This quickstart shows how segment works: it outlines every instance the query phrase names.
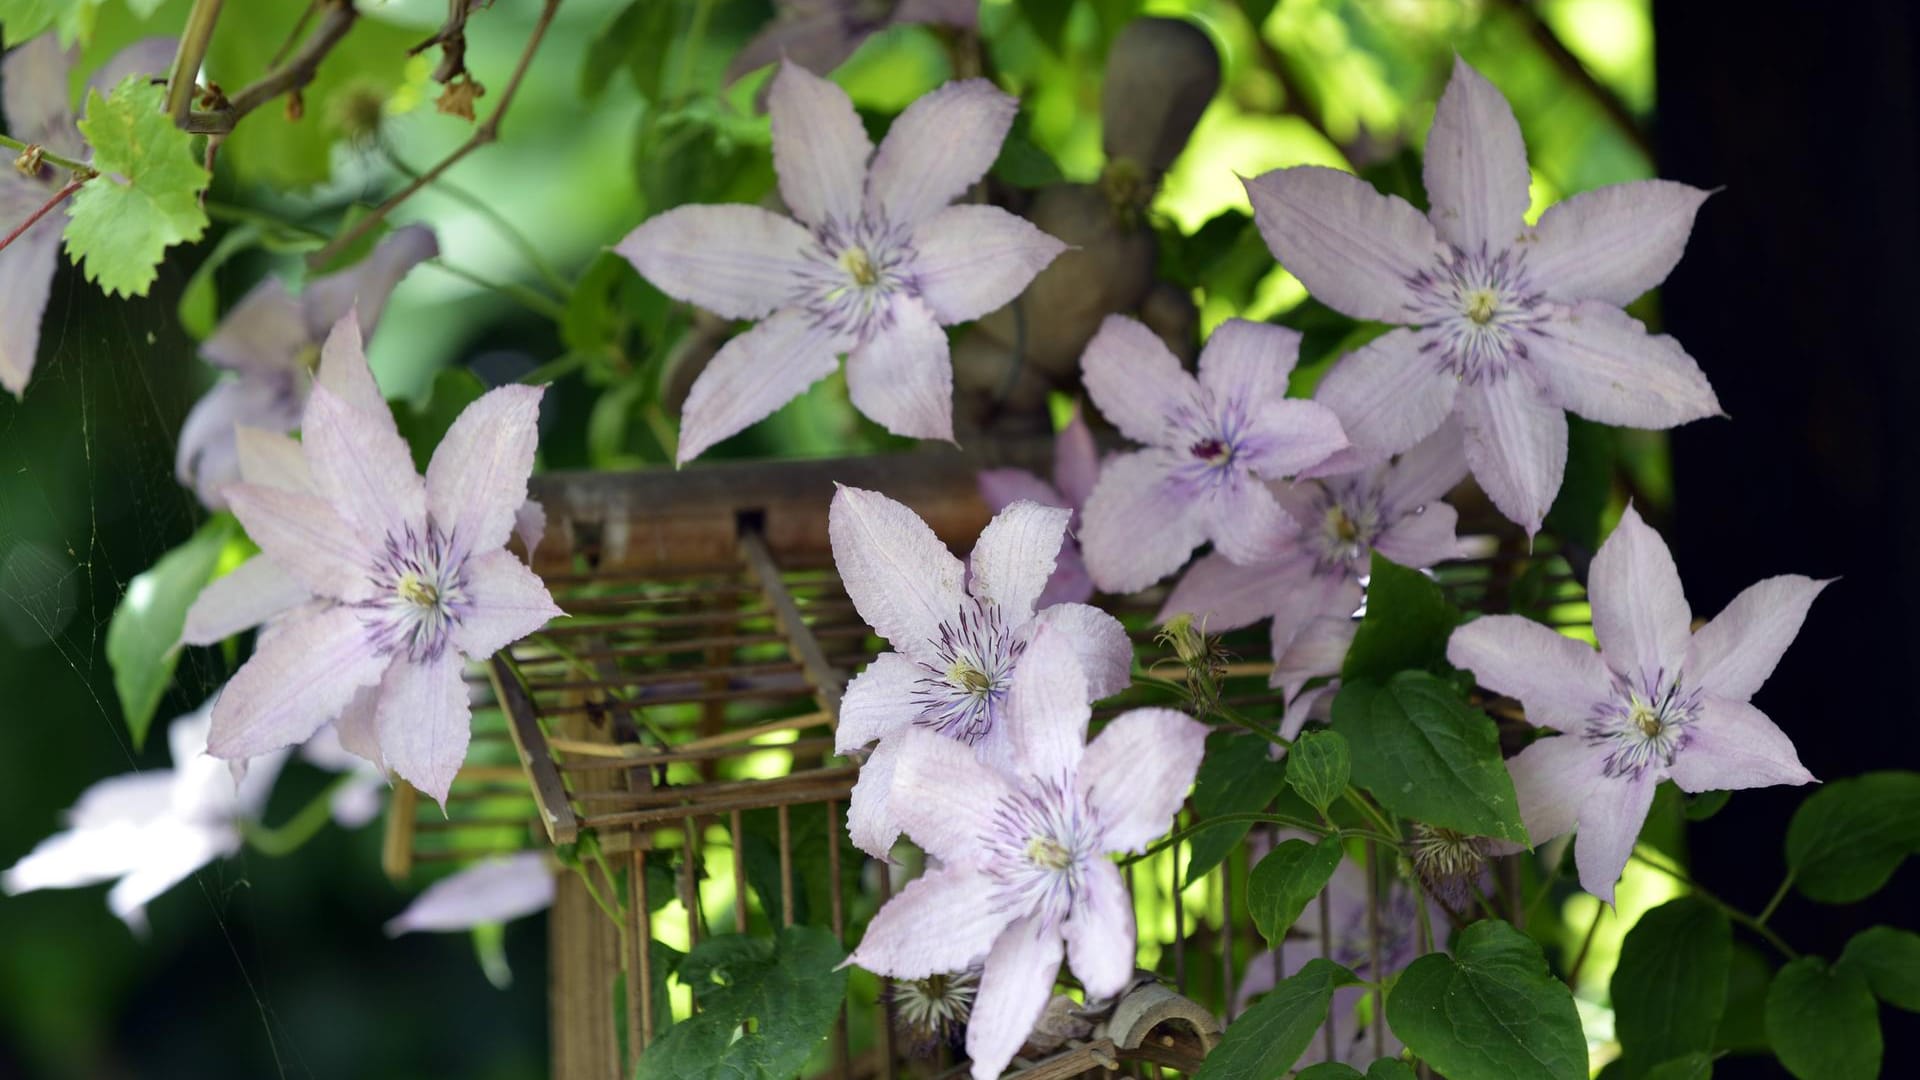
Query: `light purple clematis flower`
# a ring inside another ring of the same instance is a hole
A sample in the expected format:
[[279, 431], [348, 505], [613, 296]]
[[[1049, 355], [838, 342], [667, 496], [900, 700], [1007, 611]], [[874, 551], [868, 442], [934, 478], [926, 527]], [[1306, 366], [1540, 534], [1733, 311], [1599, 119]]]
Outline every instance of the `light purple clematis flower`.
[[1785, 733], [1749, 702], [1795, 637], [1813, 600], [1828, 583], [1790, 574], [1767, 579], [1748, 588], [1696, 633], [1671, 553], [1631, 507], [1591, 563], [1589, 590], [1599, 651], [1518, 616], [1485, 616], [1453, 632], [1448, 661], [1472, 672], [1483, 686], [1519, 699], [1531, 723], [1563, 733], [1538, 740], [1509, 761], [1524, 822], [1535, 845], [1579, 828], [1576, 860], [1582, 887], [1609, 904], [1660, 781], [1670, 779], [1688, 793], [1812, 782]]
[[[1459, 556], [1456, 510], [1439, 499], [1468, 475], [1458, 427], [1450, 423], [1394, 460], [1350, 473], [1276, 485], [1273, 492], [1288, 515], [1278, 542], [1278, 557], [1259, 563], [1240, 565], [1215, 552], [1196, 561], [1170, 593], [1157, 618], [1162, 622], [1184, 611], [1210, 632], [1224, 632], [1270, 617], [1272, 649], [1277, 665], [1309, 622], [1324, 616], [1348, 619], [1360, 606], [1373, 550], [1406, 567], [1421, 569]], [[1292, 697], [1305, 679], [1290, 682], [1278, 665], [1271, 682]]]
[[[515, 386], [494, 389], [463, 410], [437, 448], [423, 483], [388, 411], [342, 398], [322, 381], [314, 387], [303, 417], [300, 450], [314, 493], [245, 482], [227, 488], [231, 507], [272, 567], [294, 577], [313, 599], [283, 617], [229, 684], [214, 711], [210, 752], [224, 758], [244, 758], [306, 741], [323, 724], [337, 718], [343, 746], [393, 770], [441, 803], [466, 754], [471, 706], [462, 676], [463, 657], [481, 661], [561, 614], [541, 581], [505, 550], [533, 463], [541, 389]], [[364, 367], [357, 331], [349, 317], [327, 341], [327, 351], [344, 351]]]
[[0, 878], [8, 895], [49, 888], [71, 888], [116, 880], [107, 897], [110, 910], [137, 932], [145, 929], [145, 905], [203, 866], [238, 851], [242, 847], [241, 821], [259, 817], [287, 754], [280, 751], [255, 758], [238, 784], [227, 763], [206, 755], [212, 700], [194, 713], [175, 719], [166, 731], [173, 767], [115, 776], [89, 787], [68, 814], [69, 829], [44, 840]]
[[1086, 569], [1077, 537], [1081, 524], [1081, 511], [1097, 479], [1100, 467], [1096, 442], [1083, 417], [1076, 411], [1073, 420], [1056, 435], [1053, 478], [1051, 483], [1024, 469], [1002, 468], [982, 471], [978, 476], [979, 490], [989, 509], [996, 513], [1023, 499], [1042, 505], [1067, 509], [1073, 512], [1052, 573], [1035, 604], [1042, 609], [1058, 603], [1080, 603], [1091, 599], [1095, 589]]
[[978, 25], [978, 0], [775, 0], [775, 19], [743, 47], [728, 66], [726, 78], [730, 82], [751, 71], [783, 59], [823, 75], [842, 64], [871, 35], [894, 26], [917, 24], [939, 24], [970, 30]]
[[[67, 217], [64, 207], [47, 215], [0, 251], [0, 372], [0, 388], [22, 396], [37, 359], [41, 323], [59, 261], [62, 236]], [[55, 35], [47, 32], [20, 45], [0, 60], [0, 100], [8, 135], [71, 159], [85, 161], [91, 156], [72, 115], [69, 78], [75, 54], [58, 46]], [[50, 200], [67, 179], [58, 168], [46, 163], [31, 178], [12, 167], [12, 150], [0, 164], [0, 235], [23, 222]], [[178, 46], [173, 38], [151, 38], [138, 41], [115, 55], [88, 80], [88, 88], [105, 94], [131, 74], [166, 74]]]
[[847, 688], [838, 717], [835, 752], [846, 755], [879, 741], [862, 767], [849, 801], [848, 828], [856, 846], [883, 860], [901, 831], [891, 794], [904, 734], [919, 728], [942, 734], [996, 765], [1005, 765], [1012, 750], [1005, 721], [1009, 690], [1034, 637], [1048, 627], [1058, 629], [1078, 652], [1077, 678], [1095, 700], [1120, 692], [1128, 684], [1133, 650], [1124, 628], [1113, 616], [1082, 603], [1062, 603], [1036, 611], [1036, 600], [1052, 574], [1068, 521], [1069, 511], [1020, 500], [997, 515], [982, 532], [972, 553], [970, 572], [910, 508], [877, 493], [841, 486], [831, 503], [829, 525], [836, 563], [849, 596], [864, 620], [896, 650], [880, 654]]
[[1315, 396], [1336, 411], [1360, 454], [1378, 458], [1411, 447], [1453, 414], [1463, 422], [1472, 472], [1500, 511], [1531, 533], [1537, 531], [1561, 484], [1567, 450], [1565, 410], [1612, 426], [1663, 429], [1721, 412], [1718, 402], [1698, 366], [1672, 337], [1650, 334], [1620, 308], [1663, 281], [1680, 258], [1705, 191], [1661, 179], [1621, 184], [1574, 196], [1547, 210], [1535, 228], [1525, 224], [1530, 178], [1519, 126], [1501, 93], [1462, 61], [1439, 102], [1424, 157], [1429, 216], [1343, 172], [1313, 165], [1279, 170], [1245, 181], [1258, 226], [1277, 257], [1319, 300], [1354, 318], [1402, 325], [1336, 363]]
[[1132, 317], [1108, 316], [1081, 358], [1085, 388], [1108, 421], [1148, 448], [1116, 457], [1106, 464], [1085, 507], [1084, 555], [1095, 585], [1110, 593], [1134, 592], [1177, 570], [1195, 548], [1209, 540], [1223, 557], [1248, 564], [1281, 556], [1280, 539], [1291, 532], [1287, 514], [1263, 481], [1278, 480], [1318, 464], [1348, 446], [1336, 416], [1322, 404], [1285, 398], [1289, 374], [1296, 362], [1300, 335], [1287, 328], [1232, 319], [1216, 328], [1200, 354], [1197, 380], [1152, 331]]
[[835, 369], [839, 354], [849, 354], [846, 382], [854, 406], [892, 432], [913, 438], [952, 438], [952, 368], [944, 325], [973, 320], [1010, 302], [1065, 246], [997, 206], [950, 204], [983, 176], [996, 157], [1017, 108], [1016, 101], [980, 78], [948, 84], [918, 99], [899, 116], [876, 152], [846, 93], [790, 62], [780, 67], [769, 98], [775, 165], [783, 198], [797, 221], [751, 205], [691, 205], [670, 210], [643, 223], [615, 249], [662, 292], [729, 318], [762, 320], [721, 348], [691, 387], [683, 412], [677, 460], [683, 463], [767, 416]]
[[224, 509], [223, 486], [240, 478], [234, 431], [240, 426], [287, 433], [297, 428], [326, 338], [338, 321], [353, 311], [368, 337], [372, 334], [392, 290], [412, 267], [439, 254], [434, 234], [424, 226], [406, 226], [385, 237], [367, 257], [350, 269], [312, 281], [297, 298], [276, 277], [265, 280], [248, 293], [200, 348], [204, 358], [238, 376], [218, 382], [196, 403], [183, 424], [176, 451], [176, 477], [182, 485], [192, 487], [208, 509]]
[[1148, 708], [1121, 714], [1087, 745], [1090, 693], [1069, 640], [1057, 629], [1037, 633], [1008, 694], [1005, 723], [1013, 752], [1006, 771], [988, 765], [958, 742], [927, 732], [908, 732], [894, 779], [894, 804], [907, 834], [940, 865], [909, 884], [875, 915], [849, 962], [883, 975], [916, 979], [985, 963], [965, 1041], [975, 1080], [997, 1078], [1043, 1015], [1064, 955], [1091, 1001], [1117, 996], [1133, 976], [1136, 941], [1131, 899], [1109, 852], [1140, 852], [1167, 830], [1198, 769], [1208, 728], [1176, 711]]
[[422, 892], [401, 914], [388, 921], [384, 931], [392, 938], [409, 932], [468, 930], [480, 925], [510, 921], [551, 907], [555, 893], [554, 872], [545, 853], [534, 851], [482, 862], [439, 880]]

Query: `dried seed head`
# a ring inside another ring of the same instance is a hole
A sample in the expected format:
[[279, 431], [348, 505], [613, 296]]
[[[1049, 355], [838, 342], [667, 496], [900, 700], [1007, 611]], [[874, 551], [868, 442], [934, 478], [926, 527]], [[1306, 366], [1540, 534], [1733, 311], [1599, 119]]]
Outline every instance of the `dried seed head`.
[[891, 992], [897, 1031], [903, 1036], [910, 1054], [919, 1057], [930, 1057], [943, 1047], [958, 1046], [963, 1038], [977, 989], [978, 975], [974, 970], [895, 982]]
[[1485, 866], [1487, 854], [1484, 840], [1439, 827], [1416, 823], [1413, 827], [1409, 852], [1415, 870], [1429, 890], [1448, 904], [1456, 907], [1465, 899], [1469, 887]]
[[1218, 704], [1220, 685], [1226, 674], [1226, 667], [1230, 656], [1221, 646], [1218, 638], [1207, 635], [1202, 627], [1196, 626], [1190, 614], [1183, 613], [1168, 619], [1156, 639], [1159, 643], [1172, 649], [1177, 659], [1186, 668], [1186, 679], [1195, 709], [1204, 714], [1214, 712]]

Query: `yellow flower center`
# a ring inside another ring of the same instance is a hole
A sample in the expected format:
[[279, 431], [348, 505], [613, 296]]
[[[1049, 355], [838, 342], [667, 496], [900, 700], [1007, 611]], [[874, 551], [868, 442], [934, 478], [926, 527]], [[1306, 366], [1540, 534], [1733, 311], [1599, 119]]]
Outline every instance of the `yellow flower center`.
[[1360, 529], [1343, 507], [1336, 505], [1327, 509], [1326, 520], [1329, 531], [1343, 543], [1353, 543], [1359, 538]]
[[1470, 291], [1466, 297], [1466, 315], [1473, 322], [1480, 325], [1485, 325], [1492, 321], [1498, 306], [1498, 297], [1494, 290], [1483, 288]]
[[406, 573], [401, 576], [395, 588], [396, 594], [403, 600], [422, 607], [435, 607], [439, 602], [439, 594], [436, 587], [411, 573]]
[[991, 690], [991, 678], [979, 668], [965, 661], [961, 661], [954, 664], [947, 672], [947, 677], [950, 683], [968, 693], [982, 696]]
[[309, 344], [298, 353], [296, 359], [297, 363], [310, 375], [316, 374], [323, 354], [319, 345]]
[[1631, 706], [1628, 720], [1645, 736], [1651, 738], [1659, 736], [1664, 728], [1663, 722], [1657, 711], [1647, 704], [1636, 699]]
[[1072, 863], [1072, 853], [1063, 845], [1053, 838], [1044, 836], [1036, 836], [1031, 839], [1027, 848], [1027, 856], [1034, 865], [1050, 870], [1059, 871], [1067, 869]]
[[842, 252], [838, 260], [839, 265], [847, 272], [857, 286], [871, 286], [877, 283], [879, 276], [867, 252], [861, 247], [851, 247]]

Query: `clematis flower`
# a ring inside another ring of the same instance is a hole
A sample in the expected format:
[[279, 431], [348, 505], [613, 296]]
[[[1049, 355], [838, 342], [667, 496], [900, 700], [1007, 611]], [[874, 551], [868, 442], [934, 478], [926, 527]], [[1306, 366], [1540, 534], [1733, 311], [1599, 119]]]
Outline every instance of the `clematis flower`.
[[390, 938], [417, 931], [450, 931], [471, 929], [482, 924], [507, 922], [551, 907], [555, 892], [554, 872], [542, 852], [526, 852], [482, 862], [440, 880], [427, 888], [399, 915], [387, 922], [384, 930]]
[[1070, 509], [1069, 534], [1060, 547], [1054, 570], [1035, 605], [1042, 608], [1064, 602], [1085, 602], [1093, 596], [1094, 588], [1075, 538], [1081, 526], [1081, 510], [1097, 479], [1100, 466], [1095, 438], [1079, 412], [1056, 436], [1053, 475], [1051, 484], [1025, 469], [1007, 468], [984, 470], [978, 476], [979, 491], [991, 511], [998, 513], [1022, 498], [1040, 505]]
[[[54, 33], [44, 33], [27, 41], [0, 58], [0, 104], [8, 135], [72, 160], [86, 160], [91, 156], [72, 116], [69, 77], [75, 54], [58, 46]], [[61, 240], [67, 216], [63, 206], [42, 218], [0, 252], [0, 362], [0, 387], [21, 397], [36, 363], [41, 323], [60, 256]], [[10, 230], [44, 206], [65, 182], [60, 169], [45, 163], [29, 177], [13, 167], [10, 158], [0, 166], [0, 235]], [[131, 74], [166, 74], [178, 45], [173, 38], [141, 39], [115, 55], [88, 80], [88, 88], [105, 94]]]
[[200, 348], [207, 361], [236, 375], [218, 382], [196, 403], [183, 424], [176, 451], [176, 477], [182, 485], [192, 487], [208, 509], [224, 509], [223, 486], [241, 478], [234, 432], [238, 425], [286, 433], [297, 428], [325, 339], [338, 320], [355, 311], [367, 335], [372, 334], [392, 290], [412, 267], [439, 254], [434, 234], [424, 226], [406, 226], [385, 237], [366, 258], [345, 271], [313, 280], [297, 298], [276, 277], [265, 280], [248, 293]]
[[[214, 710], [210, 752], [221, 758], [244, 758], [306, 741], [323, 724], [337, 718], [343, 746], [393, 770], [443, 804], [469, 740], [470, 703], [462, 677], [463, 657], [481, 661], [561, 614], [538, 578], [505, 550], [533, 463], [540, 388], [497, 387], [463, 410], [443, 439], [422, 482], [389, 413], [347, 400], [321, 384], [314, 387], [303, 415], [301, 453], [314, 494], [243, 481], [226, 489], [233, 510], [270, 564], [297, 580], [312, 600], [285, 615], [235, 676]], [[350, 317], [329, 337], [325, 350], [344, 352], [355, 369], [365, 366], [357, 329]]]
[[917, 24], [939, 24], [970, 30], [977, 26], [979, 0], [774, 0], [775, 18], [741, 49], [729, 65], [726, 76], [728, 82], [781, 58], [823, 75], [842, 64], [871, 35], [894, 26]]
[[646, 221], [615, 248], [661, 291], [729, 318], [762, 320], [721, 348], [690, 389], [683, 411], [678, 461], [682, 463], [767, 416], [835, 369], [839, 354], [849, 354], [846, 382], [858, 410], [899, 436], [951, 439], [952, 366], [943, 326], [973, 320], [1013, 300], [1065, 245], [997, 206], [949, 204], [982, 177], [996, 158], [1018, 103], [981, 79], [950, 83], [920, 98], [899, 116], [876, 152], [845, 91], [789, 62], [776, 74], [769, 99], [774, 161], [782, 197], [798, 221], [746, 204], [678, 207]]
[[1036, 611], [1036, 600], [1053, 572], [1069, 516], [1067, 510], [1019, 500], [997, 515], [982, 532], [971, 555], [971, 573], [909, 508], [875, 492], [841, 486], [830, 505], [829, 530], [836, 563], [847, 592], [863, 619], [892, 645], [849, 684], [839, 712], [835, 752], [848, 755], [877, 740], [849, 798], [848, 829], [857, 847], [883, 860], [901, 831], [891, 794], [904, 733], [922, 728], [961, 743], [991, 762], [1006, 764], [1011, 748], [1005, 722], [1009, 690], [1033, 638], [1045, 628], [1056, 628], [1078, 649], [1080, 681], [1094, 700], [1117, 693], [1128, 685], [1133, 650], [1124, 628], [1111, 615], [1082, 603], [1062, 603]]
[[1501, 512], [1536, 533], [1562, 481], [1567, 449], [1565, 410], [1605, 424], [1660, 430], [1721, 412], [1700, 368], [1672, 337], [1651, 334], [1620, 308], [1663, 281], [1680, 257], [1705, 191], [1663, 180], [1637, 181], [1576, 195], [1547, 210], [1535, 228], [1525, 225], [1530, 177], [1519, 126], [1501, 93], [1464, 62], [1458, 62], [1437, 108], [1425, 155], [1425, 184], [1433, 209], [1428, 215], [1342, 171], [1310, 166], [1282, 169], [1245, 181], [1260, 230], [1276, 256], [1320, 301], [1353, 318], [1402, 325], [1339, 361], [1321, 383], [1315, 398], [1335, 410], [1360, 453], [1378, 458], [1407, 449], [1456, 414], [1464, 427], [1472, 472]]
[[[1333, 698], [1341, 687], [1339, 676], [1359, 625], [1351, 615], [1317, 617], [1308, 621], [1295, 635], [1286, 649], [1276, 657], [1270, 685], [1281, 690], [1286, 706], [1279, 729], [1284, 738], [1294, 739], [1307, 721], [1328, 722]], [[1309, 689], [1303, 689], [1308, 682], [1320, 678], [1329, 680]], [[1282, 748], [1275, 746], [1277, 757]]]
[[173, 768], [148, 770], [109, 778], [88, 788], [68, 814], [68, 829], [41, 842], [0, 878], [9, 896], [45, 888], [71, 888], [115, 880], [107, 898], [109, 909], [137, 932], [145, 931], [145, 905], [205, 865], [238, 851], [242, 845], [241, 822], [260, 816], [286, 755], [277, 751], [254, 759], [238, 784], [227, 764], [206, 755], [212, 698], [197, 711], [172, 721], [166, 732]]
[[1671, 778], [1683, 791], [1728, 790], [1812, 782], [1785, 733], [1749, 702], [1794, 639], [1814, 598], [1829, 583], [1795, 575], [1772, 577], [1749, 587], [1698, 632], [1689, 632], [1692, 618], [1672, 557], [1663, 541], [1631, 507], [1591, 563], [1589, 591], [1599, 651], [1517, 616], [1486, 616], [1454, 631], [1447, 651], [1450, 663], [1471, 671], [1484, 687], [1519, 699], [1531, 723], [1561, 733], [1536, 741], [1509, 761], [1522, 818], [1535, 845], [1579, 828], [1576, 862], [1582, 887], [1609, 904], [1660, 781]]
[[1090, 1000], [1117, 996], [1133, 976], [1136, 941], [1131, 899], [1109, 852], [1139, 852], [1167, 830], [1198, 769], [1208, 728], [1182, 714], [1154, 708], [1132, 710], [1114, 719], [1090, 745], [1086, 741], [1090, 692], [1067, 634], [1051, 627], [1035, 636], [1008, 694], [1005, 722], [1013, 754], [1005, 771], [985, 763], [957, 741], [926, 731], [908, 732], [894, 778], [894, 805], [907, 834], [940, 864], [909, 884], [875, 915], [849, 961], [876, 973], [912, 980], [985, 962], [965, 1041], [975, 1080], [998, 1077], [1044, 1014], [1064, 955]]
[[1216, 328], [1200, 354], [1197, 380], [1150, 329], [1131, 317], [1108, 316], [1082, 356], [1083, 379], [1088, 393], [1109, 421], [1147, 449], [1116, 457], [1104, 467], [1086, 505], [1083, 551], [1095, 585], [1110, 593], [1134, 592], [1177, 570], [1195, 548], [1210, 540], [1222, 556], [1242, 563], [1269, 561], [1282, 554], [1278, 540], [1290, 532], [1288, 515], [1265, 484], [1316, 465], [1348, 445], [1337, 418], [1322, 404], [1285, 398], [1289, 373], [1296, 362], [1300, 335], [1290, 329], [1231, 318]]
[[[1196, 561], [1171, 592], [1157, 617], [1162, 623], [1179, 613], [1191, 614], [1211, 632], [1229, 631], [1271, 616], [1272, 652], [1277, 665], [1311, 621], [1324, 616], [1347, 619], [1359, 608], [1373, 550], [1404, 566], [1421, 569], [1459, 556], [1456, 510], [1439, 499], [1468, 475], [1458, 427], [1449, 423], [1397, 459], [1349, 473], [1277, 485], [1273, 490], [1286, 515], [1272, 560], [1243, 566], [1215, 552]], [[1271, 683], [1292, 697], [1305, 679], [1290, 682], [1277, 666]]]

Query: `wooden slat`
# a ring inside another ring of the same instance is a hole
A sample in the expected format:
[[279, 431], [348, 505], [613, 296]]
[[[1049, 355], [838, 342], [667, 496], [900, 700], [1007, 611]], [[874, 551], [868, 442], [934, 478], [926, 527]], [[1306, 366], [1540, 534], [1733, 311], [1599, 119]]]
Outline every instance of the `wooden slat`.
[[578, 837], [577, 823], [563, 783], [534, 713], [533, 704], [504, 658], [497, 656], [488, 664], [495, 692], [507, 716], [516, 751], [532, 783], [533, 791], [549, 841], [556, 845], [573, 843]]
[[845, 674], [829, 664], [814, 629], [807, 624], [782, 578], [763, 537], [756, 531], [747, 528], [739, 534], [739, 550], [747, 566], [764, 590], [794, 657], [798, 660], [822, 708], [836, 722], [845, 683]]

